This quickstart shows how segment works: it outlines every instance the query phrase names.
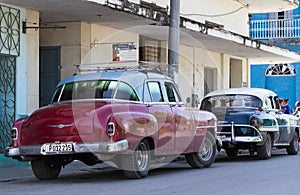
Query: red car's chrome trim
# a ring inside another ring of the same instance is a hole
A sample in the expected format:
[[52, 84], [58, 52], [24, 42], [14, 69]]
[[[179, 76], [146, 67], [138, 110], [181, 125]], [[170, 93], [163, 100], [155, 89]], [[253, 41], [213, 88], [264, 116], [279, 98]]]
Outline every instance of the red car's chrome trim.
[[[87, 143], [79, 143], [73, 142], [73, 149], [72, 154], [81, 153], [93, 153], [97, 154], [106, 153], [115, 153], [124, 151], [128, 150], [128, 141], [126, 140], [119, 140], [121, 141], [113, 142], [109, 142]], [[43, 153], [42, 148], [43, 145], [28, 145], [30, 146], [9, 147], [6, 148], [5, 152], [5, 156], [9, 157], [20, 156], [29, 156], [42, 155], [65, 154], [69, 154], [68, 152], [64, 152], [60, 153], [60, 152], [49, 154]]]
[[76, 126], [73, 124], [60, 124], [56, 125], [48, 125], [48, 127], [56, 128], [61, 129], [67, 127]]

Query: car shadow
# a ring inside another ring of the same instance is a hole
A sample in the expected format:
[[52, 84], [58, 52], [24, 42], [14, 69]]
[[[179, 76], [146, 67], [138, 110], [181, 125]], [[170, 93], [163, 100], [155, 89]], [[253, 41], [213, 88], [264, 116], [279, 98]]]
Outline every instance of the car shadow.
[[[142, 181], [138, 179], [128, 179], [123, 175], [122, 170], [114, 167], [97, 165], [91, 166], [87, 166], [83, 165], [83, 168], [78, 166], [78, 168], [74, 167], [68, 168], [68, 164], [65, 169], [60, 174], [57, 179], [51, 180], [39, 180], [32, 175], [32, 177], [28, 177], [23, 179], [19, 179], [8, 181], [9, 182], [18, 183], [19, 185], [30, 184], [45, 184], [49, 183], [54, 184], [72, 184], [77, 183], [110, 182], [122, 182], [122, 180], [125, 182], [131, 181], [134, 182]], [[184, 171], [193, 171], [195, 170], [184, 160], [176, 162], [172, 162], [168, 164], [156, 165], [156, 169], [151, 169], [147, 178], [151, 179], [152, 178], [154, 179], [163, 175], [175, 174]]]
[[[259, 158], [255, 152], [252, 156], [247, 150], [247, 152], [243, 151], [240, 151], [238, 155], [235, 157], [228, 157], [224, 152], [219, 153], [216, 158], [215, 163], [222, 162], [239, 162], [248, 161], [259, 160], [263, 160]], [[287, 156], [286, 150], [282, 149], [273, 149], [271, 159], [277, 158], [285, 156]], [[264, 159], [267, 160], [269, 159]]]

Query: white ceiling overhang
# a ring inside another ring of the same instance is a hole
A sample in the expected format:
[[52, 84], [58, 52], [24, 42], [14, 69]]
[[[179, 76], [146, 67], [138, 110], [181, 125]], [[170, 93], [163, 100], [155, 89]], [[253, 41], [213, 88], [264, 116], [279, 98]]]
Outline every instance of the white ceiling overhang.
[[[148, 6], [144, 7], [139, 5], [134, 12], [132, 7], [120, 7], [120, 5], [104, 5], [97, 3], [80, 0], [45, 0], [41, 1], [31, 0], [22, 1], [18, 0], [0, 0], [1, 2], [16, 6], [23, 7], [39, 11], [40, 15], [41, 24], [53, 22], [61, 22], [80, 21], [94, 23], [140, 34], [142, 36], [165, 41], [168, 41], [168, 26], [158, 21], [158, 17], [146, 15], [147, 11], [152, 10]], [[209, 51], [231, 55], [237, 57], [249, 59], [249, 62], [253, 64], [286, 63], [299, 62], [300, 58], [299, 54], [282, 48], [271, 46], [231, 32], [216, 28], [210, 27], [200, 23], [183, 18], [181, 18], [180, 39], [181, 44], [204, 48]], [[157, 10], [156, 16], [162, 10]]]
[[288, 10], [292, 10], [298, 7], [299, 5], [299, 1], [297, 0], [235, 0], [247, 5], [248, 5], [250, 14], [251, 13], [262, 13], [279, 12]]

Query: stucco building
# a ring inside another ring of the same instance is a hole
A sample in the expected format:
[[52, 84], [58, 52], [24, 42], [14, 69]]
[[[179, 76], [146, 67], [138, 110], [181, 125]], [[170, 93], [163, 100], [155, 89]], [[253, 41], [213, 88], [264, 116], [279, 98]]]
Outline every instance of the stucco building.
[[[0, 60], [1, 79], [0, 98], [0, 154], [9, 143], [9, 131], [14, 120], [31, 113], [36, 109], [49, 103], [54, 88], [59, 81], [74, 74], [77, 69], [72, 64], [105, 63], [105, 62], [135, 60], [160, 62], [165, 69], [167, 61], [170, 1], [166, 0], [147, 0], [143, 1], [137, 0], [50, 0], [36, 1], [0, 0], [0, 21], [1, 25]], [[212, 0], [208, 1], [200, 0], [181, 1], [179, 68], [178, 80], [180, 89], [185, 99], [196, 94], [201, 98], [207, 93], [213, 90], [231, 87], [245, 87], [250, 86], [250, 64], [290, 63], [300, 61], [300, 54], [278, 47], [274, 47], [249, 38], [249, 13], [258, 12], [274, 12], [280, 9], [288, 10], [298, 7], [298, 1], [292, 0]]]

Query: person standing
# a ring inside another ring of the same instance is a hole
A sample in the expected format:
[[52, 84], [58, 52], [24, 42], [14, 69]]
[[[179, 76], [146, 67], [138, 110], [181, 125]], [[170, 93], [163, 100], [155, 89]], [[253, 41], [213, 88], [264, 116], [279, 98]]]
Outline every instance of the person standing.
[[290, 108], [288, 104], [289, 100], [289, 98], [285, 98], [285, 100], [284, 98], [281, 104], [281, 108], [284, 114], [290, 114]]
[[293, 113], [294, 116], [300, 117], [300, 103], [298, 100], [295, 104], [295, 111]]

